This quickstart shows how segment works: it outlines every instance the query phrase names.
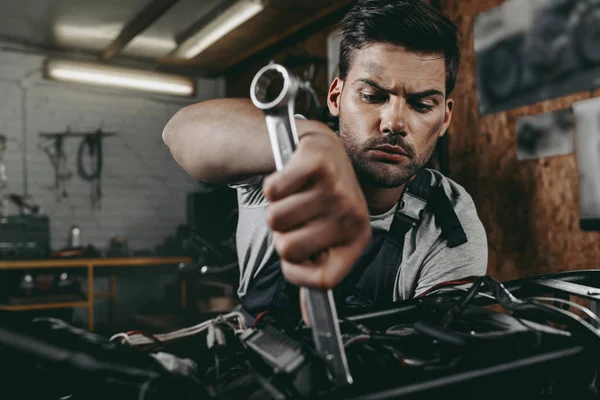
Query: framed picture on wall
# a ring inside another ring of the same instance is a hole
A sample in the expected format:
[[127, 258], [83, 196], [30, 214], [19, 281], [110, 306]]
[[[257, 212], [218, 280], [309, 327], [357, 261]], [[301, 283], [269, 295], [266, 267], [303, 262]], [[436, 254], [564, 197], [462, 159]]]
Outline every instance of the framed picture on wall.
[[517, 160], [524, 160], [571, 154], [574, 148], [573, 139], [573, 112], [571, 108], [534, 115], [524, 116], [518, 119], [516, 124], [517, 140]]
[[479, 113], [484, 115], [535, 103], [540, 101], [595, 88], [600, 86], [600, 37], [597, 33], [600, 22], [600, 2], [593, 0], [508, 0], [500, 5], [477, 15], [474, 24], [474, 43], [476, 60], [478, 103]]
[[575, 119], [575, 136], [577, 160], [580, 184], [580, 222], [582, 229], [587, 230], [600, 230], [600, 98], [595, 98], [588, 100], [574, 103], [573, 107]]

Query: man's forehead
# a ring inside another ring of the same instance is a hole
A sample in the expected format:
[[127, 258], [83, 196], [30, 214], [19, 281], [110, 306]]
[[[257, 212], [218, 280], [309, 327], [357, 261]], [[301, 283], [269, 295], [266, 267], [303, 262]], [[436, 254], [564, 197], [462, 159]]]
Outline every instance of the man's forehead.
[[360, 64], [361, 64], [363, 70], [368, 73], [375, 75], [383, 75], [385, 72], [385, 66], [378, 62], [373, 60], [361, 60]]
[[445, 69], [442, 60], [442, 67], [440, 68], [434, 60], [428, 61], [427, 59], [426, 64], [433, 64], [428, 67], [422, 65], [418, 67], [412, 63], [408, 64], [394, 63], [382, 63], [381, 61], [363, 60], [360, 64], [360, 69], [359, 73], [366, 73], [378, 78], [383, 79], [404, 78], [409, 77], [413, 79], [445, 82]]
[[412, 82], [416, 85], [426, 84], [439, 86], [438, 89], [443, 89], [445, 86], [445, 60], [443, 54], [411, 52], [397, 46], [389, 46], [381, 48], [365, 48], [358, 51], [354, 60], [354, 64], [351, 69], [355, 69], [354, 80], [367, 78], [372, 79], [376, 79], [383, 82], [395, 83], [398, 81], [408, 81]]

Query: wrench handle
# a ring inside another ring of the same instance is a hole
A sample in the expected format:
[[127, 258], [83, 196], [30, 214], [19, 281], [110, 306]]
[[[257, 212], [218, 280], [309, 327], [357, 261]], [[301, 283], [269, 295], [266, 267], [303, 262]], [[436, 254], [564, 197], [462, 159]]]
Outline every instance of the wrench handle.
[[293, 153], [298, 145], [298, 137], [296, 127], [292, 121], [294, 121], [293, 104], [289, 105], [293, 107], [281, 108], [270, 110], [265, 115], [267, 125], [276, 168], [280, 172], [284, 167], [288, 163]]
[[[255, 106], [264, 111], [276, 168], [279, 172], [286, 166], [298, 146], [299, 141], [295, 123], [294, 108], [295, 95], [299, 85], [297, 79], [289, 74], [282, 66], [273, 64], [265, 67], [255, 75], [251, 88], [251, 97]], [[328, 379], [341, 386], [353, 383], [341, 337], [336, 309], [332, 291], [313, 288], [303, 287], [311, 327], [317, 353], [322, 356], [327, 366]], [[281, 83], [281, 90], [271, 94], [269, 88], [275, 82]]]

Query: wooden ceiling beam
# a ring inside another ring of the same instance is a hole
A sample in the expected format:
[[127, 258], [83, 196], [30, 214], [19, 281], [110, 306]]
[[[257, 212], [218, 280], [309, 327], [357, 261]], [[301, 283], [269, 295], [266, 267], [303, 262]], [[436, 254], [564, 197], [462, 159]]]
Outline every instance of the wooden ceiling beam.
[[237, 72], [237, 70], [245, 68], [245, 64], [251, 64], [255, 60], [268, 58], [278, 53], [289, 46], [291, 46], [305, 39], [313, 34], [333, 25], [341, 21], [343, 17], [352, 6], [352, 1], [348, 1], [344, 3], [339, 3], [322, 12], [319, 13], [307, 23], [305, 22], [292, 27], [278, 37], [272, 39], [261, 43], [253, 49], [237, 59], [226, 67], [216, 72], [219, 74], [230, 75]]
[[176, 4], [180, 0], [154, 0], [149, 4], [123, 28], [115, 40], [104, 49], [100, 56], [101, 60], [106, 61], [110, 59], [124, 48], [138, 35], [150, 26]]
[[353, 0], [335, 2], [326, 7], [324, 7], [313, 14], [311, 18], [303, 20], [292, 25], [280, 34], [269, 38], [248, 49], [237, 54], [229, 59], [229, 63], [223, 66], [223, 70], [229, 69], [242, 61], [246, 60], [253, 56], [271, 51], [276, 52], [290, 43], [297, 41], [301, 38], [309, 36], [313, 33], [333, 23], [341, 18], [350, 7]]

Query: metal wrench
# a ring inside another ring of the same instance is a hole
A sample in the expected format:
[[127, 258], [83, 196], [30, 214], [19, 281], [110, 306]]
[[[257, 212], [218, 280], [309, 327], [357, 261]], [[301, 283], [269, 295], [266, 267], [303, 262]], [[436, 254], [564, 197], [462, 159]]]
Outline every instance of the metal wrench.
[[[278, 64], [272, 63], [260, 69], [252, 81], [250, 93], [253, 104], [264, 112], [273, 153], [277, 170], [281, 171], [287, 163], [298, 145], [298, 137], [295, 122], [294, 111], [295, 97], [301, 86], [299, 80], [288, 72], [286, 68]], [[331, 381], [339, 385], [353, 384], [341, 338], [337, 314], [332, 291], [302, 287], [305, 297], [314, 340], [317, 352], [324, 358], [328, 368], [328, 376]]]

